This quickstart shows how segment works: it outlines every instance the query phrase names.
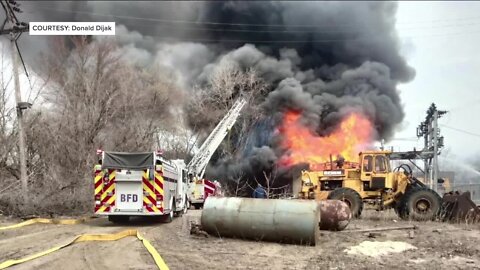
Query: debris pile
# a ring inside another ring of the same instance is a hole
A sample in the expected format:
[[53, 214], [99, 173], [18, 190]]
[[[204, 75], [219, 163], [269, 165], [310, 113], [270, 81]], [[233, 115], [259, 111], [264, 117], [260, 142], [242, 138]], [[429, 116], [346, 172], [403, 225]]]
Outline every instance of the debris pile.
[[376, 258], [393, 253], [400, 253], [404, 251], [409, 250], [417, 249], [416, 247], [408, 243], [399, 241], [386, 241], [382, 242], [372, 241], [364, 241], [359, 244], [351, 247], [345, 250], [346, 253], [352, 255], [362, 255]]
[[208, 233], [203, 230], [200, 224], [197, 224], [193, 222], [191, 222], [190, 235], [202, 236], [206, 238], [210, 237], [209, 236]]

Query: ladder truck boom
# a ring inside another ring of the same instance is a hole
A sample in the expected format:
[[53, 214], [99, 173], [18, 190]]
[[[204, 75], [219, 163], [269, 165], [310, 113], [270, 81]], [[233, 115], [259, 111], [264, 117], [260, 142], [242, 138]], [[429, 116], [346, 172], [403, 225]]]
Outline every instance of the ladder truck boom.
[[207, 166], [210, 160], [214, 153], [226, 136], [235, 123], [239, 116], [241, 111], [247, 102], [244, 98], [239, 98], [228, 112], [224, 117], [217, 125], [204, 142], [199, 149], [197, 153], [188, 164], [188, 172], [199, 178], [203, 178], [204, 173]]

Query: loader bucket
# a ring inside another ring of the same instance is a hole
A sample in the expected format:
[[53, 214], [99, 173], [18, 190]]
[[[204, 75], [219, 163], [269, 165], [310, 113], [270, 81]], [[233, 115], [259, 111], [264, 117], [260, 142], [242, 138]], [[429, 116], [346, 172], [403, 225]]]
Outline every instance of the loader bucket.
[[470, 192], [465, 192], [461, 193], [457, 191], [455, 192], [451, 192], [444, 194], [442, 201], [441, 217], [443, 221], [464, 222], [472, 223], [480, 221], [480, 210], [471, 199]]

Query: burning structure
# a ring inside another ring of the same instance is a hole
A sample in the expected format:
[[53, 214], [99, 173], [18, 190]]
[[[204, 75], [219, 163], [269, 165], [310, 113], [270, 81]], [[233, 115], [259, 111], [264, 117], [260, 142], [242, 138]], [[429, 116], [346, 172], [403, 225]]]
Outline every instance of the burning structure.
[[358, 153], [365, 149], [373, 139], [372, 134], [374, 130], [371, 122], [360, 113], [352, 113], [347, 116], [341, 122], [330, 134], [323, 136], [314, 133], [302, 124], [300, 118], [300, 113], [292, 112], [287, 112], [280, 126], [279, 131], [283, 139], [281, 142], [283, 147], [288, 150], [279, 158], [278, 165], [288, 167], [296, 164], [303, 163], [309, 164], [311, 170], [320, 170], [322, 165], [329, 160], [332, 154], [338, 155], [337, 158], [349, 161], [358, 161]]

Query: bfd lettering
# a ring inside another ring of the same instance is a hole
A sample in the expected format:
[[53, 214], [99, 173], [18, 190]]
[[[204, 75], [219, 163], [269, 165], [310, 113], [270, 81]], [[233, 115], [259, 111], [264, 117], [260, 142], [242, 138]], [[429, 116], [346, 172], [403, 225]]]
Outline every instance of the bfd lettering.
[[138, 195], [134, 194], [121, 194], [120, 197], [121, 202], [137, 202], [138, 200]]

